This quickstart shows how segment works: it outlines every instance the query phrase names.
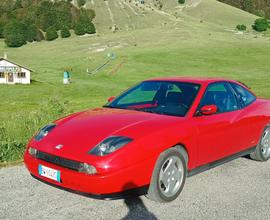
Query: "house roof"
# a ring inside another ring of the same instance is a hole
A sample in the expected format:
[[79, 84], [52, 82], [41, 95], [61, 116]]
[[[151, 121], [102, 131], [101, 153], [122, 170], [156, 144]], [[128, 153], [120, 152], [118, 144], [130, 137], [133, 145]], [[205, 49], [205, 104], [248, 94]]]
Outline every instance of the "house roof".
[[21, 65], [12, 61], [8, 59], [2, 58], [0, 58], [0, 61], [3, 61], [4, 60], [13, 64], [20, 67], [28, 70], [32, 72], [34, 71], [32, 70], [31, 69]]

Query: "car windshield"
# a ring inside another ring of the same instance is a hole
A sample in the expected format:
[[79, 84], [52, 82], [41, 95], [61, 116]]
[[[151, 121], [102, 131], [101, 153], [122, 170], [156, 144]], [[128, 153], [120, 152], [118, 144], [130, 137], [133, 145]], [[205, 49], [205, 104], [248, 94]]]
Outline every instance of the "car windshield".
[[127, 109], [139, 111], [150, 112], [150, 113], [167, 115], [184, 117], [187, 113], [191, 106], [199, 90], [200, 85], [191, 83], [180, 82], [150, 81], [145, 81], [134, 87], [128, 90], [112, 101], [103, 107], [114, 108]]

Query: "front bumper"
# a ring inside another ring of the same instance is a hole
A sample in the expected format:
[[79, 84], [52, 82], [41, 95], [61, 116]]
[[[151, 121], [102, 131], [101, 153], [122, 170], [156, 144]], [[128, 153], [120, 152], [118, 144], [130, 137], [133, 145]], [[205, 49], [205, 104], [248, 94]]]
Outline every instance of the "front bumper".
[[136, 188], [123, 191], [115, 193], [105, 194], [100, 194], [86, 193], [79, 191], [74, 190], [57, 185], [47, 181], [45, 181], [39, 177], [35, 176], [32, 173], [31, 175], [32, 177], [44, 183], [62, 190], [68, 191], [69, 192], [78, 194], [84, 196], [96, 199], [105, 200], [111, 200], [127, 198], [132, 197], [139, 196], [147, 194], [147, 193], [149, 186], [149, 185], [144, 186]]
[[[27, 151], [24, 156], [24, 161], [27, 168], [32, 176], [39, 180], [59, 188], [96, 198], [104, 199], [107, 198], [116, 198], [124, 196], [130, 194], [128, 193], [139, 195], [146, 193], [150, 182], [152, 170], [151, 172], [149, 168], [152, 162], [148, 161], [144, 162], [128, 168], [120, 170], [114, 173], [98, 174], [91, 175], [79, 172], [66, 168], [37, 159], [32, 157]], [[38, 165], [42, 165], [61, 171], [61, 181], [59, 182], [55, 181], [39, 175], [38, 170]]]

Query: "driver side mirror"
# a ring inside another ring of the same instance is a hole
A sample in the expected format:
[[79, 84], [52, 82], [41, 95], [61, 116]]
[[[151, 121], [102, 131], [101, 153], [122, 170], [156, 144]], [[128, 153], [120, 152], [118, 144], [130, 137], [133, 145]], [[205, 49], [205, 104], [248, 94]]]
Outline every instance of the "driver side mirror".
[[114, 96], [112, 96], [107, 99], [108, 102], [112, 102], [116, 97]]
[[211, 115], [216, 114], [218, 109], [216, 105], [208, 105], [201, 107], [200, 112], [202, 115]]

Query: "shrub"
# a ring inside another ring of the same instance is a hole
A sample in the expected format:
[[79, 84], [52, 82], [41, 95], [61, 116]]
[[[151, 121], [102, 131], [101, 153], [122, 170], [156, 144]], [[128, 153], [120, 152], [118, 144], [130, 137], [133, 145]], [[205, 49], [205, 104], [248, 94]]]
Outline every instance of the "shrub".
[[254, 30], [258, 31], [259, 32], [266, 31], [268, 29], [269, 25], [269, 23], [267, 19], [263, 18], [259, 18], [257, 19], [256, 19], [253, 26], [252, 26]]
[[19, 47], [25, 44], [26, 44], [27, 37], [26, 34], [26, 26], [22, 23], [15, 20], [5, 25], [4, 31], [5, 43], [10, 47]]
[[242, 31], [246, 31], [247, 28], [246, 25], [242, 24], [238, 24], [236, 27], [237, 30]]
[[178, 0], [179, 5], [180, 4], [184, 4], [185, 2], [185, 0]]
[[46, 34], [46, 39], [47, 41], [51, 41], [57, 39], [58, 38], [58, 34], [55, 27], [51, 27], [47, 29]]
[[76, 35], [83, 35], [87, 33], [90, 34], [96, 33], [96, 30], [94, 25], [89, 17], [85, 14], [83, 15], [81, 15], [79, 19], [75, 25], [75, 26], [74, 30]]
[[61, 33], [61, 37], [63, 38], [67, 38], [71, 36], [70, 32], [68, 28], [69, 27], [64, 26], [63, 28], [62, 26]]
[[75, 25], [74, 30], [75, 34], [78, 35], [82, 35], [86, 34], [86, 33], [83, 23], [79, 22], [78, 21]]
[[89, 22], [89, 23], [85, 28], [87, 34], [92, 34], [96, 33], [96, 30], [94, 24], [91, 22]]

